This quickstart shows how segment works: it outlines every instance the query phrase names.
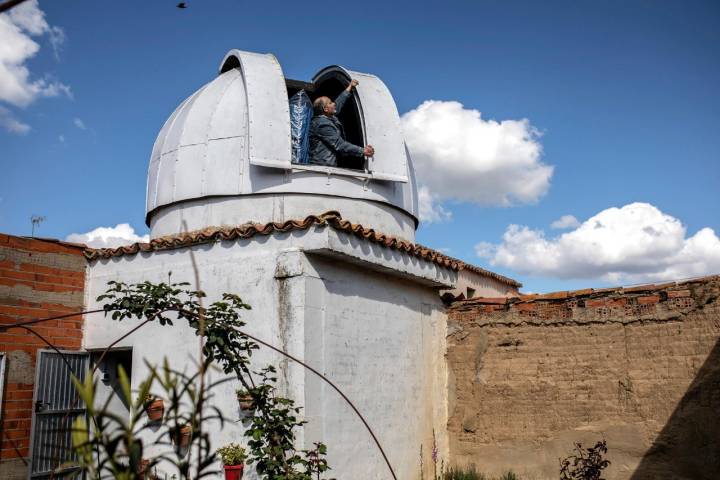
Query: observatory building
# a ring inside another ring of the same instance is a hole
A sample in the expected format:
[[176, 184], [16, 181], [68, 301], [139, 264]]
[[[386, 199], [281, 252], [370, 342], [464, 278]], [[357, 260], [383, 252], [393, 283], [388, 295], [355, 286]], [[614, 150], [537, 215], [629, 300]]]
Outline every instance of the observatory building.
[[[390, 92], [380, 79], [372, 75], [353, 72], [334, 66], [323, 69], [313, 79], [313, 83], [287, 82], [274, 56], [231, 50], [222, 62], [219, 76], [192, 95], [182, 103], [165, 123], [154, 145], [149, 168], [147, 190], [147, 219], [152, 238], [221, 225], [237, 226], [250, 221], [260, 223], [295, 219], [335, 209], [352, 221], [412, 242], [417, 224], [417, 195], [413, 170], [400, 129], [399, 116]], [[291, 164], [291, 133], [288, 97], [301, 87], [311, 88], [315, 96], [325, 95], [334, 98], [344, 89], [351, 77], [359, 80], [359, 86], [340, 114], [349, 142], [357, 144], [372, 144], [378, 152], [363, 165], [351, 165], [355, 168], [338, 168]]]
[[[85, 288], [86, 309], [98, 308], [97, 296], [106, 290], [108, 281], [185, 281], [195, 284], [195, 268], [209, 301], [218, 300], [223, 292], [239, 294], [253, 308], [244, 315], [248, 332], [305, 361], [335, 382], [362, 412], [383, 445], [399, 479], [420, 478], [420, 450], [430, 453], [434, 434], [441, 454], [447, 453], [447, 376], [445, 363], [446, 313], [439, 292], [461, 288], [487, 296], [499, 297], [517, 293], [518, 283], [414, 243], [418, 222], [418, 200], [412, 162], [403, 139], [398, 112], [389, 90], [378, 77], [333, 66], [320, 70], [309, 83], [287, 80], [275, 56], [231, 50], [220, 63], [219, 75], [182, 102], [164, 124], [155, 143], [148, 168], [146, 221], [152, 231], [150, 243], [91, 251]], [[259, 364], [277, 364], [281, 390], [302, 406], [307, 423], [298, 438], [307, 447], [320, 440], [329, 446], [328, 460], [335, 478], [390, 478], [389, 472], [362, 423], [338, 395], [307, 370], [270, 351], [261, 350], [253, 357]], [[340, 116], [350, 143], [374, 145], [376, 156], [362, 160], [341, 159], [337, 168], [293, 163], [289, 98], [304, 88], [312, 98], [324, 94], [334, 99], [353, 77], [360, 82]], [[197, 362], [197, 337], [180, 321], [172, 328], [151, 324], [121, 341], [102, 367], [107, 395], [113, 390], [116, 363], [130, 370], [133, 389], [148, 374], [145, 362], [160, 364], [165, 356], [178, 370]], [[137, 325], [136, 321], [115, 322], [99, 316], [87, 316], [82, 346], [96, 352]], [[215, 392], [214, 405], [231, 417], [238, 415], [234, 384], [226, 383]], [[244, 426], [239, 420], [213, 432], [214, 446], [241, 441]], [[425, 461], [426, 478], [430, 477], [430, 462]]]

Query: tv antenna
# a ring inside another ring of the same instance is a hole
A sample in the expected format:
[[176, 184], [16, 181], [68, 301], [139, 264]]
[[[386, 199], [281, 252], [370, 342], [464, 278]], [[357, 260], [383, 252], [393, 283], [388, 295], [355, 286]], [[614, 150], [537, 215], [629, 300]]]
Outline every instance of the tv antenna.
[[31, 233], [31, 237], [35, 238], [34, 237], [34, 233], [36, 226], [39, 227], [40, 223], [46, 220], [47, 216], [32, 215], [31, 218], [32, 228]]

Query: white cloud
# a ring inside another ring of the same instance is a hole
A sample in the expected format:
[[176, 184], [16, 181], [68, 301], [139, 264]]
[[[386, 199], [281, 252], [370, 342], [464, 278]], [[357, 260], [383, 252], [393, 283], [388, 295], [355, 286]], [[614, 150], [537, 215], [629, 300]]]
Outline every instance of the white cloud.
[[83, 121], [82, 120], [78, 118], [74, 118], [73, 121], [74, 125], [78, 128], [82, 130], [86, 130], [87, 128]]
[[476, 253], [489, 259], [492, 265], [507, 267], [523, 274], [564, 278], [596, 278], [619, 283], [670, 280], [710, 274], [720, 273], [720, 239], [711, 228], [704, 228], [686, 239], [686, 229], [679, 220], [646, 203], [633, 203], [622, 207], [606, 209], [582, 223], [576, 229], [553, 238], [546, 238], [543, 230], [533, 230], [526, 226], [510, 225], [504, 234], [502, 243], [494, 245], [483, 242], [476, 246]]
[[428, 223], [435, 223], [450, 220], [452, 217], [452, 213], [439, 204], [437, 196], [430, 192], [428, 188], [424, 186], [419, 186], [418, 191], [419, 211], [420, 221]]
[[40, 97], [50, 97], [62, 94], [72, 96], [68, 86], [47, 77], [43, 78], [32, 79], [26, 62], [39, 51], [40, 45], [32, 38], [47, 35], [56, 55], [64, 39], [64, 32], [58, 27], [50, 26], [45, 19], [45, 14], [39, 7], [37, 0], [30, 0], [0, 15], [0, 101], [4, 101], [17, 106], [24, 107]]
[[26, 134], [31, 130], [30, 126], [16, 119], [13, 115], [11, 111], [1, 106], [0, 107], [0, 126], [6, 130], [11, 133], [20, 134]]
[[66, 237], [66, 241], [76, 243], [83, 243], [91, 247], [98, 248], [111, 248], [131, 244], [137, 242], [149, 242], [149, 235], [138, 236], [130, 225], [126, 223], [122, 223], [112, 227], [100, 227], [85, 233], [72, 233]]
[[554, 167], [541, 163], [542, 147], [538, 141], [540, 134], [526, 119], [497, 121], [483, 119], [479, 111], [465, 108], [461, 103], [453, 101], [427, 101], [403, 115], [401, 121], [406, 140], [416, 168], [419, 183], [429, 189], [437, 200], [451, 199], [485, 205], [507, 206], [535, 202], [548, 191]]
[[564, 215], [550, 225], [552, 229], [564, 229], [575, 228], [580, 226], [580, 222], [572, 215]]
[[496, 246], [492, 243], [483, 241], [476, 244], [475, 247], [475, 251], [477, 256], [482, 258], [486, 258], [491, 259], [494, 255], [496, 250]]
[[64, 135], [60, 135], [59, 134], [58, 139], [61, 143], [64, 143], [65, 142], [65, 138]]

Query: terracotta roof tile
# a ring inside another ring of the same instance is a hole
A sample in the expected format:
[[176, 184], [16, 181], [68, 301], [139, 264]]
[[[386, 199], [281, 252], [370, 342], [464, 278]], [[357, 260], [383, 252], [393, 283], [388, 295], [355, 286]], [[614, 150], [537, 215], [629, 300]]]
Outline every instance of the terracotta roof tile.
[[[563, 291], [539, 295], [537, 294], [519, 295], [505, 299], [509, 308], [519, 311], [541, 311], [545, 307], [555, 308], [559, 306], [568, 310], [572, 309], [576, 306], [596, 308], [597, 307], [622, 308], [635, 302], [639, 305], [651, 305], [661, 302], [664, 297], [669, 299], [691, 297], [693, 294], [691, 285], [699, 283], [720, 282], [720, 275], [712, 275], [690, 279], [682, 280], [655, 285], [653, 284], [629, 287], [620, 287], [596, 289], [585, 289], [568, 292]], [[464, 311], [470, 310], [475, 306], [481, 312], [491, 312], [490, 307], [502, 302], [498, 299], [492, 298], [473, 298], [468, 300], [456, 301], [449, 303], [449, 308]]]
[[319, 215], [311, 215], [299, 220], [290, 220], [283, 222], [249, 223], [234, 227], [212, 227], [201, 230], [153, 239], [148, 243], [136, 243], [126, 246], [102, 249], [86, 248], [84, 252], [87, 259], [92, 260], [188, 247], [194, 245], [249, 238], [258, 235], [268, 235], [278, 232], [287, 232], [295, 230], [306, 230], [313, 226], [329, 226], [337, 230], [358, 236], [370, 241], [456, 271], [466, 269], [495, 279], [506, 284], [518, 287], [523, 286], [514, 280], [443, 254], [435, 250], [381, 233], [343, 219], [338, 211], [329, 211]]
[[712, 275], [690, 279], [682, 280], [660, 284], [651, 284], [626, 287], [616, 287], [596, 289], [591, 288], [567, 292], [563, 291], [544, 294], [538, 294], [520, 295], [508, 299], [523, 302], [529, 303], [537, 301], [550, 300], [567, 300], [591, 296], [585, 302], [605, 302], [618, 295], [633, 294], [639, 298], [654, 298], [656, 295], [647, 296], [643, 297], [641, 294], [651, 292], [664, 292], [669, 297], [674, 297], [689, 296], [690, 291], [681, 287], [694, 283], [720, 280], [720, 275]]
[[495, 279], [501, 282], [518, 288], [522, 287], [522, 283], [510, 278], [468, 263], [454, 257], [446, 256], [450, 260], [457, 263], [459, 266], [458, 270], [467, 270], [477, 274]]
[[569, 296], [567, 291], [560, 291], [554, 292], [544, 294], [540, 294], [535, 297], [534, 300], [554, 300], [565, 299]]
[[652, 284], [648, 284], [646, 285], [637, 286], [631, 287], [623, 287], [622, 290], [627, 293], [640, 292], [644, 292], [658, 290], [659, 286]]

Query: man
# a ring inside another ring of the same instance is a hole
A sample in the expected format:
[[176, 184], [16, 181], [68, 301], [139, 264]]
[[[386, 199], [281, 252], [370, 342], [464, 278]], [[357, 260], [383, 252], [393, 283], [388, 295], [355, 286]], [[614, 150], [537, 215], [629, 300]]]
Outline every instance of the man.
[[358, 157], [374, 155], [374, 148], [370, 145], [363, 147], [351, 144], [345, 140], [345, 133], [342, 125], [335, 115], [340, 112], [350, 95], [353, 88], [358, 85], [358, 80], [351, 80], [350, 84], [337, 98], [335, 102], [325, 96], [317, 98], [313, 103], [314, 116], [311, 122], [309, 152], [310, 150], [310, 164], [336, 167], [338, 156], [353, 156]]

